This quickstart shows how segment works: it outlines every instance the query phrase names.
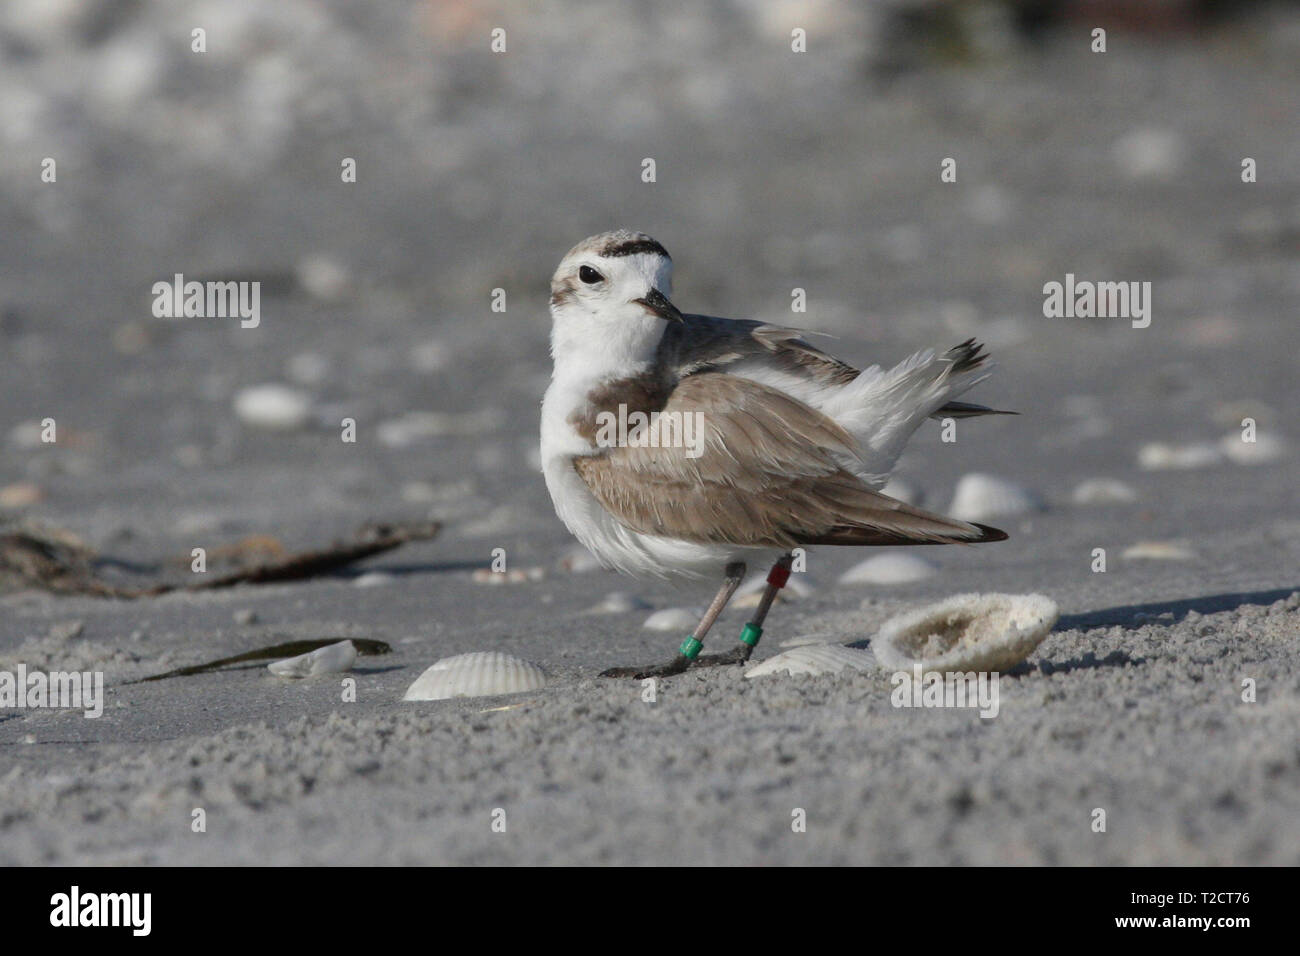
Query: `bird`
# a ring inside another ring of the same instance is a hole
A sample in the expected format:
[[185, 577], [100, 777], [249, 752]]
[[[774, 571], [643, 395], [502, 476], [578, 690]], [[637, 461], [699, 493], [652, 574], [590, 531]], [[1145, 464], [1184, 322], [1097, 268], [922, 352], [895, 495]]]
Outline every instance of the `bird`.
[[[563, 256], [550, 282], [552, 376], [541, 404], [540, 455], [544, 478], [558, 518], [604, 567], [631, 575], [692, 579], [722, 576], [721, 586], [696, 627], [666, 664], [611, 668], [604, 677], [667, 677], [697, 666], [746, 662], [757, 645], [770, 607], [791, 573], [795, 549], [816, 546], [889, 546], [995, 542], [1008, 537], [996, 528], [922, 510], [881, 493], [907, 440], [925, 420], [1015, 413], [955, 400], [989, 375], [983, 347], [972, 338], [940, 354], [925, 348], [891, 368], [857, 369], [809, 343], [807, 331], [751, 320], [682, 313], [671, 301], [673, 261], [660, 242], [639, 231], [620, 229], [585, 238]], [[703, 641], [752, 565], [770, 568], [764, 593], [732, 652], [702, 656]]]

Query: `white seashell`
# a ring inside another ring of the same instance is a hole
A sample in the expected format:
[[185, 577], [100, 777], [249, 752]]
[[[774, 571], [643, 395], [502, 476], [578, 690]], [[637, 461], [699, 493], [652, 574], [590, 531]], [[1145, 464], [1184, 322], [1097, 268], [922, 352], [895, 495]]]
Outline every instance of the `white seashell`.
[[280, 677], [299, 678], [324, 674], [345, 672], [351, 669], [357, 657], [356, 646], [349, 640], [326, 646], [302, 655], [274, 662], [268, 664], [268, 670]]
[[[729, 606], [736, 609], [747, 609], [757, 607], [767, 586], [766, 572], [750, 578], [738, 588], [734, 597]], [[787, 602], [799, 598], [805, 598], [813, 594], [815, 589], [804, 580], [802, 573], [794, 573], [789, 578], [786, 584], [777, 594], [777, 601]]]
[[311, 412], [311, 402], [305, 394], [287, 386], [275, 384], [268, 384], [243, 389], [234, 398], [234, 409], [237, 416], [244, 424], [254, 428], [283, 431], [300, 428], [308, 422]]
[[1226, 456], [1235, 463], [1241, 465], [1250, 465], [1265, 464], [1285, 456], [1286, 446], [1284, 442], [1271, 433], [1256, 433], [1254, 442], [1245, 442], [1239, 431], [1228, 434], [1220, 441], [1219, 447]]
[[892, 476], [880, 490], [881, 493], [895, 499], [914, 506], [921, 506], [925, 499], [924, 491], [918, 484], [904, 477], [898, 476]]
[[649, 609], [651, 605], [640, 598], [625, 592], [610, 592], [600, 602], [591, 608], [589, 613], [600, 614], [614, 614]]
[[686, 608], [668, 608], [652, 613], [643, 623], [643, 628], [664, 631], [691, 630], [698, 624], [703, 612]]
[[1136, 543], [1123, 551], [1121, 557], [1125, 560], [1194, 560], [1197, 556], [1196, 552], [1180, 542], [1164, 541], [1147, 541]]
[[744, 675], [746, 679], [783, 673], [793, 676], [817, 676], [836, 673], [846, 668], [862, 671], [875, 668], [875, 659], [870, 651], [852, 648], [840, 644], [824, 643], [811, 643], [790, 648], [749, 668]]
[[390, 573], [382, 571], [370, 571], [357, 576], [352, 582], [353, 586], [363, 588], [383, 586], [390, 584], [396, 581], [396, 576]]
[[798, 636], [781, 641], [778, 645], [782, 648], [791, 648], [804, 646], [812, 644], [818, 644], [837, 643], [835, 634], [831, 633], [821, 633]]
[[1059, 615], [1056, 603], [1043, 595], [973, 594], [960, 595], [892, 618], [883, 625], [871, 645], [877, 659], [885, 669], [910, 672], [919, 663], [923, 672], [989, 672], [1009, 669], [1025, 659], [1052, 629]]
[[601, 562], [587, 548], [581, 545], [575, 545], [563, 551], [557, 563], [560, 568], [571, 573], [587, 573], [602, 570]]
[[403, 700], [440, 700], [461, 697], [479, 697], [511, 694], [540, 689], [546, 685], [545, 673], [536, 664], [499, 652], [471, 652], [450, 657], [437, 661], [423, 672], [406, 691]]
[[948, 512], [950, 516], [965, 521], [981, 521], [992, 517], [1021, 515], [1044, 509], [1044, 503], [1038, 495], [1011, 481], [996, 476], [978, 473], [964, 475], [959, 481]]
[[1130, 486], [1119, 480], [1102, 478], [1086, 480], [1077, 485], [1072, 494], [1072, 502], [1077, 505], [1100, 505], [1133, 502], [1137, 497], [1137, 493]]
[[1219, 449], [1212, 445], [1201, 443], [1182, 445], [1174, 445], [1163, 443], [1148, 443], [1139, 450], [1138, 461], [1139, 467], [1145, 470], [1191, 469], [1212, 466], [1222, 462], [1223, 456]]
[[840, 576], [837, 583], [841, 585], [876, 584], [899, 584], [922, 580], [935, 574], [936, 565], [920, 556], [904, 552], [891, 552], [874, 556], [857, 564]]

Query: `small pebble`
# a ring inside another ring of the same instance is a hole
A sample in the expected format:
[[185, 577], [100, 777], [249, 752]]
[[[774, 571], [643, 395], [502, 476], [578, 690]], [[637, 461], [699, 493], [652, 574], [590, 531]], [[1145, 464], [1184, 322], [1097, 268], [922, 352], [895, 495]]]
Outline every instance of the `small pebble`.
[[305, 394], [287, 386], [274, 384], [268, 384], [243, 389], [235, 396], [234, 407], [237, 416], [247, 426], [263, 430], [284, 431], [299, 429], [307, 423], [311, 414], [311, 403]]

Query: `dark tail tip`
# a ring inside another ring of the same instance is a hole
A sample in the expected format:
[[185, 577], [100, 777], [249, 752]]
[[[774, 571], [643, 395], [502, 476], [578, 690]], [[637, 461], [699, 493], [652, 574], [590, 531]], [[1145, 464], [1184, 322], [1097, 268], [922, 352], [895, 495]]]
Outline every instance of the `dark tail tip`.
[[982, 365], [988, 357], [987, 353], [983, 352], [984, 346], [973, 337], [947, 351], [946, 357], [953, 362], [952, 370], [954, 374], [976, 368]]
[[1007, 540], [1009, 536], [1006, 532], [993, 527], [977, 523], [973, 523], [983, 534], [982, 538], [976, 539], [974, 543], [980, 543], [993, 542]]

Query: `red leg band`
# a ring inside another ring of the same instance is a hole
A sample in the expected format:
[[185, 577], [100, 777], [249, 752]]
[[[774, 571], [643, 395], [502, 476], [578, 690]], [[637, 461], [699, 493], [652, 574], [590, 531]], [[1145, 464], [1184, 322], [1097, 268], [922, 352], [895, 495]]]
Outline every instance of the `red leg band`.
[[772, 567], [767, 578], [767, 583], [775, 588], [780, 589], [784, 587], [788, 581], [791, 571], [790, 566], [780, 563]]

